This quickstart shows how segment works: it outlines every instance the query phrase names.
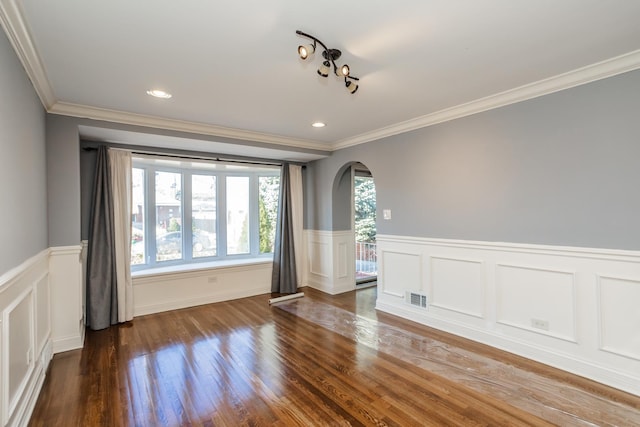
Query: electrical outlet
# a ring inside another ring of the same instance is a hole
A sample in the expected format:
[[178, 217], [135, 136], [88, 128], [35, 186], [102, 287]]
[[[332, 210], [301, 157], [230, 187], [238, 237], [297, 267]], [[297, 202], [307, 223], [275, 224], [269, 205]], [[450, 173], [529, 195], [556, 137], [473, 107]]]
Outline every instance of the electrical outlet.
[[391, 210], [389, 209], [384, 209], [383, 212], [383, 219], [386, 220], [391, 220]]
[[531, 321], [531, 326], [534, 328], [543, 330], [548, 331], [549, 329], [549, 322], [545, 320], [538, 319], [532, 318]]

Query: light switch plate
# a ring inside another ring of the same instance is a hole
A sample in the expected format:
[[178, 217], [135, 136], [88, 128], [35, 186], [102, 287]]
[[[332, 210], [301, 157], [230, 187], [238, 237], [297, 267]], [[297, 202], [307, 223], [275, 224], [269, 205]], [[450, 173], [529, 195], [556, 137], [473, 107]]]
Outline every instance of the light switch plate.
[[383, 212], [383, 219], [386, 220], [391, 220], [391, 210], [389, 209], [384, 209]]

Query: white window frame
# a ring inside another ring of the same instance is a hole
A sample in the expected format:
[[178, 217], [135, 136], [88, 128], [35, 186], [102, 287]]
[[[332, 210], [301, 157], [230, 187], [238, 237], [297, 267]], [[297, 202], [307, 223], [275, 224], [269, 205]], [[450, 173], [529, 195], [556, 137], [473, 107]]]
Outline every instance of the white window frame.
[[[280, 166], [250, 168], [249, 163], [246, 170], [240, 171], [226, 171], [194, 166], [182, 166], [176, 167], [154, 162], [151, 157], [147, 158], [133, 157], [132, 168], [144, 170], [144, 207], [143, 211], [144, 223], [144, 264], [132, 264], [130, 269], [134, 272], [174, 266], [180, 266], [218, 261], [239, 260], [253, 258], [272, 258], [274, 253], [260, 253], [259, 234], [259, 178], [266, 176], [280, 176]], [[191, 193], [192, 175], [207, 175], [216, 177], [216, 256], [193, 258], [192, 233], [182, 233], [182, 259], [162, 261], [156, 261], [156, 229], [155, 176], [156, 172], [181, 173], [181, 230], [192, 230], [192, 197]], [[226, 178], [235, 176], [249, 177], [249, 253], [227, 255], [227, 221]], [[195, 162], [188, 161], [193, 165]]]

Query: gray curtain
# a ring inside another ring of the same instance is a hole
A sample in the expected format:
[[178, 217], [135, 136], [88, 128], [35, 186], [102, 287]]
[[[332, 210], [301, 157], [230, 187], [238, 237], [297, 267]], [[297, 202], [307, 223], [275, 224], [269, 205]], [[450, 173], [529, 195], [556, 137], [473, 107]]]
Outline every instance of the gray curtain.
[[87, 262], [86, 323], [91, 329], [98, 330], [106, 328], [113, 324], [118, 323], [118, 310], [114, 240], [114, 216], [112, 202], [112, 193], [108, 152], [106, 146], [100, 146], [98, 150], [93, 195]]
[[289, 164], [286, 163], [282, 165], [280, 184], [280, 191], [274, 251], [271, 292], [289, 294], [297, 292], [297, 280], [295, 256], [294, 237], [292, 218], [292, 208]]

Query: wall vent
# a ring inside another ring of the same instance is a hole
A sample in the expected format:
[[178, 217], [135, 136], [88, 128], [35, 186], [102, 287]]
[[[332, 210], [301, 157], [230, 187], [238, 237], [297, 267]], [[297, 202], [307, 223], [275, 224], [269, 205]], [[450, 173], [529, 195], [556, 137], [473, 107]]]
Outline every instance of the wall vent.
[[405, 300], [407, 304], [417, 307], [424, 308], [424, 309], [428, 308], [427, 299], [427, 295], [422, 293], [416, 292], [407, 291], [406, 293]]

